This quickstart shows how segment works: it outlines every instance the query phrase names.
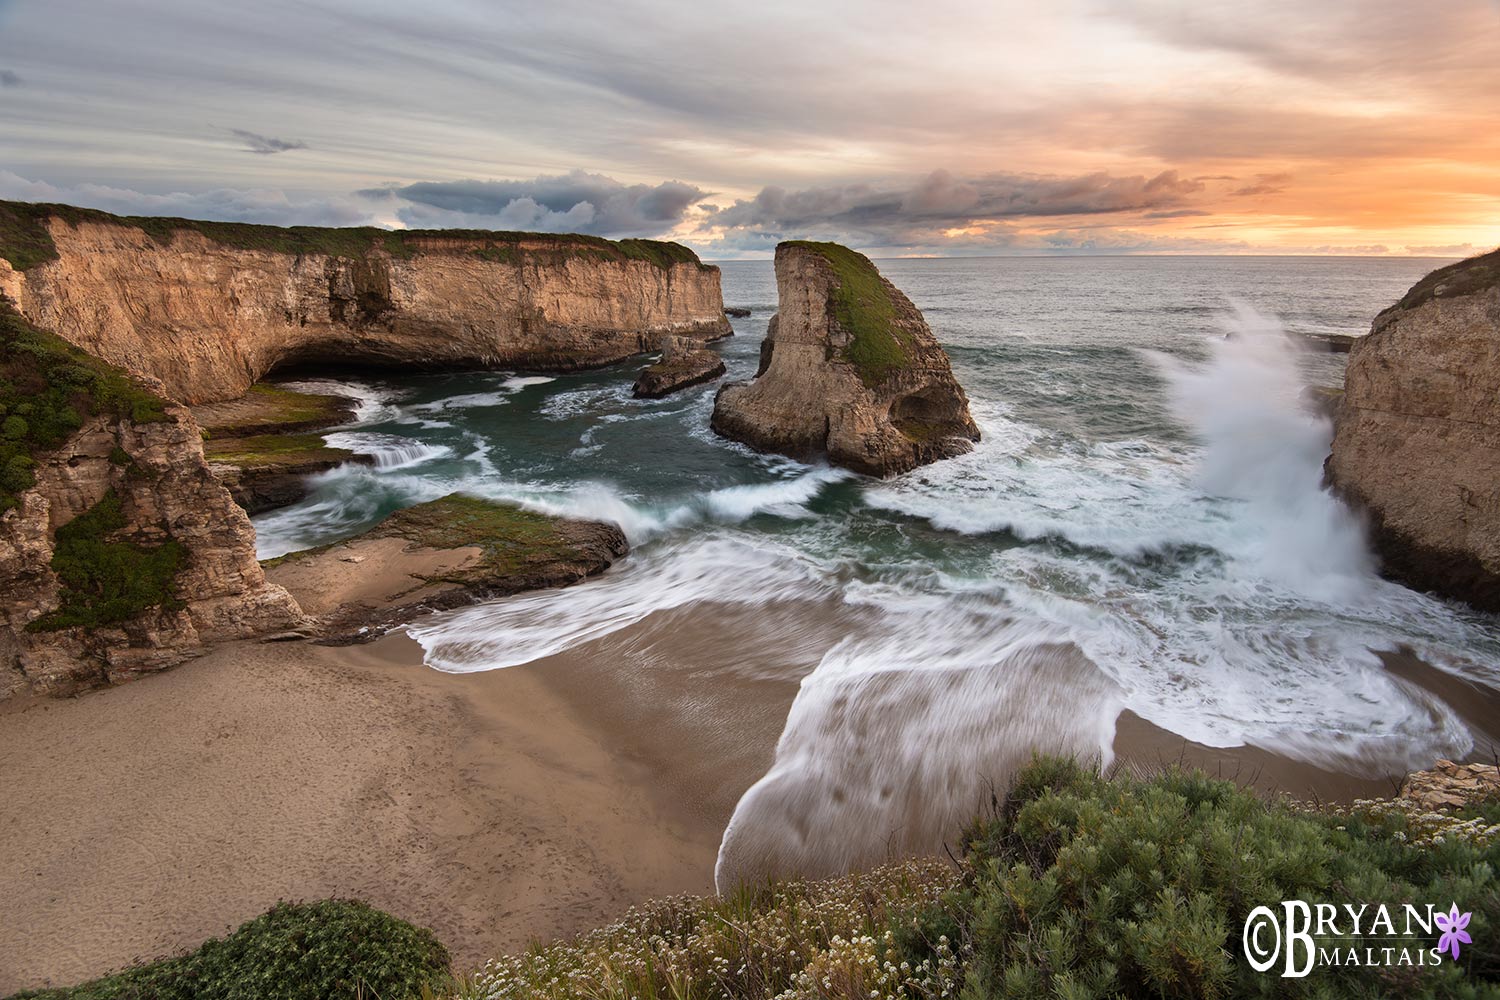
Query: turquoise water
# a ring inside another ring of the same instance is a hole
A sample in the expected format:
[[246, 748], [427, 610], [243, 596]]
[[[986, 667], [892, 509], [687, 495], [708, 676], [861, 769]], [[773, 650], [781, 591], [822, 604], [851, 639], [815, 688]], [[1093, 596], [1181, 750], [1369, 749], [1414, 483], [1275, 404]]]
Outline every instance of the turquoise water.
[[[500, 669], [566, 651], [627, 656], [617, 636], [693, 611], [698, 627], [744, 628], [735, 609], [778, 607], [752, 636], [724, 635], [725, 659], [701, 667], [729, 678], [772, 676], [801, 681], [772, 769], [740, 802], [720, 865], [840, 866], [854, 855], [809, 862], [815, 844], [971, 806], [974, 778], [996, 759], [1034, 745], [1109, 752], [1114, 718], [1125, 708], [1162, 728], [1210, 746], [1249, 745], [1369, 777], [1468, 753], [1474, 738], [1451, 705], [1388, 672], [1376, 652], [1404, 647], [1445, 672], [1500, 687], [1500, 627], [1496, 620], [1378, 579], [1357, 521], [1319, 487], [1329, 428], [1299, 404], [1303, 384], [1340, 384], [1344, 357], [1298, 350], [1302, 334], [1365, 332], [1373, 315], [1439, 262], [1407, 259], [1131, 258], [884, 260], [880, 268], [916, 302], [947, 349], [985, 437], [973, 453], [882, 483], [751, 451], [709, 433], [712, 385], [656, 402], [629, 398], [637, 364], [550, 378], [491, 373], [340, 379], [337, 389], [363, 398], [360, 422], [332, 440], [373, 450], [383, 464], [326, 474], [306, 502], [256, 519], [263, 557], [357, 532], [395, 508], [461, 490], [622, 524], [635, 551], [601, 579], [563, 592], [521, 596], [421, 621], [411, 630], [438, 670]], [[755, 310], [719, 348], [733, 378], [750, 378], [776, 295], [769, 262], [724, 264], [725, 303]], [[755, 862], [732, 861], [748, 833], [756, 832]], [[799, 832], [768, 842], [764, 831], [791, 825]]]

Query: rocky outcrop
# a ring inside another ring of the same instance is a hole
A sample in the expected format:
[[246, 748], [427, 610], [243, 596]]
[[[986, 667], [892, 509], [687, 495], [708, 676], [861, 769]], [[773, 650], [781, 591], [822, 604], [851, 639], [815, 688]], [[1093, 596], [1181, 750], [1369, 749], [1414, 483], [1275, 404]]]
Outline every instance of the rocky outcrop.
[[[163, 420], [141, 424], [122, 418], [95, 417], [35, 469], [35, 486], [20, 495], [16, 506], [0, 517], [0, 661], [8, 666], [0, 674], [0, 699], [22, 692], [55, 695], [129, 679], [173, 665], [201, 651], [205, 644], [288, 628], [302, 620], [299, 608], [283, 588], [268, 583], [255, 556], [254, 531], [247, 517], [208, 469], [203, 457], [198, 428], [185, 408], [168, 404]], [[67, 616], [54, 628], [50, 620], [80, 598], [87, 604], [104, 599], [98, 593], [69, 596], [57, 570], [58, 530], [99, 509], [103, 503], [119, 513], [119, 527], [107, 524], [103, 542], [150, 553], [173, 545], [179, 556], [163, 602], [121, 621], [66, 627]]]
[[309, 494], [309, 477], [348, 463], [374, 465], [374, 457], [331, 445], [316, 431], [352, 422], [356, 417], [356, 402], [345, 397], [297, 391], [283, 386], [260, 383], [239, 399], [194, 406], [191, 411], [205, 432], [204, 452], [212, 471], [229, 490], [236, 502], [252, 515], [300, 501]]
[[839, 245], [797, 241], [778, 245], [775, 260], [779, 305], [762, 346], [760, 369], [754, 381], [722, 387], [715, 402], [712, 423], [715, 432], [757, 448], [807, 460], [825, 457], [830, 463], [874, 476], [888, 476], [967, 451], [979, 435], [963, 391], [952, 375], [949, 360], [915, 306], [880, 274], [866, 257]]
[[1327, 474], [1335, 490], [1369, 517], [1373, 539], [1386, 573], [1415, 587], [1463, 599], [1482, 609], [1500, 610], [1500, 380], [1500, 250], [1438, 270], [1418, 283], [1400, 302], [1376, 316], [1370, 335], [1359, 339], [1351, 351]]
[[315, 620], [311, 631], [326, 643], [366, 642], [423, 614], [529, 590], [568, 586], [600, 573], [629, 550], [624, 533], [614, 524], [556, 517], [502, 503], [454, 493], [444, 498], [401, 510], [363, 534], [329, 546], [283, 556], [268, 565], [268, 578], [286, 587]]
[[698, 341], [673, 336], [664, 343], [661, 358], [641, 372], [633, 386], [633, 395], [638, 398], [661, 398], [679, 390], [714, 380], [725, 374], [726, 368], [721, 356]]
[[158, 378], [172, 398], [191, 403], [237, 398], [272, 368], [299, 363], [361, 364], [428, 368], [497, 367], [556, 371], [600, 366], [654, 350], [667, 334], [712, 339], [732, 334], [723, 311], [719, 272], [676, 243], [500, 232], [281, 228], [170, 219], [126, 219], [66, 206], [0, 202], [0, 292], [11, 298], [31, 321], [130, 371]]

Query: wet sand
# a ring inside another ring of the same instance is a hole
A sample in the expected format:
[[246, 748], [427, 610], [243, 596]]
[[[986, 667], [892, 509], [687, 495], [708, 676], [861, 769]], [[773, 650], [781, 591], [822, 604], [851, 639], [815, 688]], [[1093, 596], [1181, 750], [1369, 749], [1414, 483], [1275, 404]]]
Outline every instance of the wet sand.
[[[0, 896], [8, 902], [0, 930], [0, 990], [78, 982], [124, 965], [193, 948], [282, 900], [352, 895], [436, 931], [464, 971], [526, 944], [595, 927], [650, 897], [711, 890], [718, 842], [741, 794], [766, 772], [800, 680], [835, 633], [849, 626], [823, 611], [772, 604], [665, 611], [599, 642], [522, 667], [469, 674], [441, 674], [422, 665], [420, 646], [399, 633], [364, 647], [328, 648], [303, 643], [237, 644], [158, 676], [70, 700], [37, 702], [0, 713]], [[1342, 799], [1391, 793], [1391, 778], [1354, 779], [1251, 748], [1211, 749], [1186, 742], [1126, 712], [1116, 721], [1114, 747], [1119, 764], [1141, 770], [1179, 762], [1304, 799]], [[1458, 683], [1417, 663], [1395, 662], [1391, 668], [1430, 689]], [[1466, 703], [1482, 716], [1495, 699]]]

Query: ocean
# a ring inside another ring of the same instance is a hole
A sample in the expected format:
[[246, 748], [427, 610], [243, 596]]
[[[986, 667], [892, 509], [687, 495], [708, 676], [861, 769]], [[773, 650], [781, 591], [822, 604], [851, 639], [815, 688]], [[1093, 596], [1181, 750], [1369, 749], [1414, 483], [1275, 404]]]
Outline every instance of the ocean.
[[[757, 683], [797, 685], [771, 759], [751, 761], [764, 774], [739, 796], [720, 854], [720, 881], [768, 869], [837, 870], [897, 849], [931, 847], [1015, 761], [1037, 748], [1112, 758], [1116, 721], [1123, 711], [1208, 748], [1247, 746], [1365, 779], [1394, 774], [1476, 750], [1462, 707], [1391, 668], [1381, 653], [1402, 650], [1445, 674], [1492, 690], [1500, 687], [1500, 620], [1380, 579], [1357, 519], [1320, 487], [1331, 428], [1300, 400], [1304, 385], [1341, 385], [1344, 357], [1308, 348], [1309, 334], [1364, 334], [1373, 316], [1441, 260], [1254, 257], [1076, 257], [878, 261], [881, 270], [922, 309], [966, 390], [984, 438], [971, 453], [883, 483], [752, 451], [709, 432], [713, 385], [654, 402], [629, 397], [639, 362], [557, 378], [500, 373], [385, 375], [302, 383], [360, 398], [359, 423], [328, 438], [377, 455], [376, 467], [347, 466], [319, 477], [307, 501], [256, 518], [262, 558], [355, 534], [397, 508], [458, 490], [621, 524], [634, 551], [601, 578], [564, 591], [523, 595], [421, 620], [409, 628], [433, 669], [464, 673], [591, 656], [734, 752], [739, 715], [758, 718]], [[724, 263], [724, 302], [753, 308], [720, 349], [733, 379], [751, 377], [777, 296], [770, 262]], [[708, 696], [721, 690], [747, 691], [741, 703]]]

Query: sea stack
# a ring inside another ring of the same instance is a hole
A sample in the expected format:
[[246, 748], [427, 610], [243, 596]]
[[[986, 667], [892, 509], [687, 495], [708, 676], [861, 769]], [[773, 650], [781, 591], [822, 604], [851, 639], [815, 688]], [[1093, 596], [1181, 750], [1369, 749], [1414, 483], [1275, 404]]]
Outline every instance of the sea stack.
[[888, 477], [968, 450], [980, 434], [969, 412], [967, 398], [953, 376], [949, 360], [916, 307], [862, 255], [838, 244], [795, 241], [778, 245], [775, 258], [779, 305], [761, 349], [760, 369], [753, 381], [725, 386], [716, 398], [711, 427], [718, 433], [756, 448], [805, 460], [825, 458], [832, 464], [874, 476]]
[[1415, 587], [1458, 598], [1485, 610], [1500, 610], [1500, 254], [1500, 250], [1433, 271], [1373, 321], [1371, 333], [1352, 346], [1327, 474], [1331, 483], [1346, 500], [1366, 513], [1385, 573]]

